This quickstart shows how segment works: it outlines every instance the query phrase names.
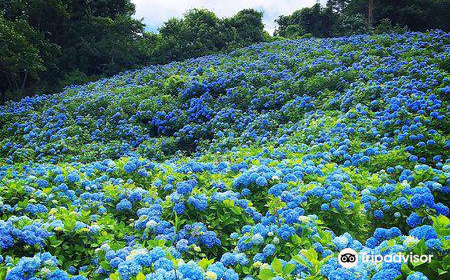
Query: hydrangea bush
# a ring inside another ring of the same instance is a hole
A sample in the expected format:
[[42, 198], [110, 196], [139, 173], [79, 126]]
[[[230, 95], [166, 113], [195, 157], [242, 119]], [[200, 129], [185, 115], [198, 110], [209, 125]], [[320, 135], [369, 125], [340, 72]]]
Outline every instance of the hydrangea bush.
[[[405, 279], [410, 280], [449, 279], [450, 223], [449, 219], [450, 187], [450, 75], [450, 34], [438, 30], [425, 33], [386, 34], [371, 36], [362, 35], [342, 38], [286, 40], [256, 45], [229, 53], [145, 68], [84, 85], [68, 87], [63, 93], [30, 97], [0, 106], [0, 279], [12, 280], [65, 279], [153, 280], [320, 279]], [[341, 267], [336, 256], [344, 247], [371, 254], [433, 254], [431, 263], [416, 262], [399, 264], [361, 262], [351, 269]]]

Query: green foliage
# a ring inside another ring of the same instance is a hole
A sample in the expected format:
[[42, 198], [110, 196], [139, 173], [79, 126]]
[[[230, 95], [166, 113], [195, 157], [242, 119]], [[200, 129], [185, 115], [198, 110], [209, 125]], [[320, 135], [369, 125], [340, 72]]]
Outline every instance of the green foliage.
[[265, 269], [261, 269], [258, 278], [262, 280], [267, 280], [272, 279], [277, 276], [282, 277], [285, 279], [290, 279], [292, 278], [291, 274], [295, 269], [295, 265], [291, 263], [289, 263], [283, 266], [282, 262], [278, 258], [274, 258], [272, 262], [271, 266], [273, 270], [267, 268]]
[[267, 32], [264, 32], [264, 26], [262, 20], [263, 13], [252, 9], [244, 9], [239, 12], [233, 17], [225, 21], [229, 25], [235, 30], [236, 34], [234, 40], [235, 44], [244, 46], [253, 44], [259, 42], [266, 41]]
[[[384, 0], [373, 0], [373, 16], [375, 25], [381, 24], [385, 27], [386, 23], [385, 19], [389, 19], [392, 25], [401, 27], [406, 26], [412, 30], [417, 31], [423, 31], [429, 29], [435, 29], [450, 30], [450, 15], [448, 11], [450, 8], [450, 0], [400, 0], [396, 1]], [[354, 14], [358, 13], [367, 15], [367, 0], [351, 0], [344, 9], [344, 13], [350, 14]]]
[[314, 6], [297, 10], [291, 15], [286, 16], [282, 15], [275, 22], [279, 25], [274, 35], [290, 38], [296, 38], [309, 33], [316, 37], [331, 37], [331, 29], [335, 20], [334, 14], [330, 8], [324, 8], [319, 4], [315, 4]]
[[144, 64], [146, 54], [143, 45], [136, 43], [142, 40], [144, 26], [141, 22], [131, 18], [134, 11], [134, 5], [128, 0], [87, 1], [41, 0], [32, 1], [18, 0], [6, 0], [0, 2], [0, 9], [3, 13], [0, 20], [0, 31], [1, 41], [7, 43], [0, 46], [2, 50], [0, 57], [1, 71], [5, 73], [6, 81], [1, 81], [0, 91], [3, 95], [7, 91], [13, 92], [16, 96], [4, 98], [0, 102], [9, 99], [19, 97], [27, 91], [43, 92], [59, 90], [63, 87], [74, 83], [83, 83], [91, 79], [106, 75], [111, 75], [127, 69], [138, 67]]
[[184, 19], [173, 19], [164, 24], [159, 30], [164, 42], [164, 38], [168, 38], [170, 42], [175, 42], [174, 47], [171, 51], [173, 60], [182, 60], [191, 57], [195, 57], [207, 54], [211, 54], [216, 52], [224, 46], [225, 42], [224, 38], [221, 38], [221, 33], [220, 31], [222, 27], [218, 17], [213, 13], [207, 10], [201, 9], [195, 9], [190, 11], [186, 14]]
[[314, 248], [310, 248], [307, 250], [302, 250], [300, 255], [293, 256], [293, 259], [300, 264], [304, 265], [308, 268], [310, 272], [310, 276], [305, 279], [325, 279], [320, 273], [320, 271], [321, 267], [334, 255], [330, 255], [320, 260], [319, 261], [319, 256], [317, 252], [316, 252]]
[[368, 32], [369, 28], [368, 24], [366, 20], [362, 14], [343, 14], [338, 18], [335, 30], [335, 35], [342, 36], [348, 36], [356, 34], [364, 34]]
[[322, 6], [318, 4], [298, 10], [289, 15], [282, 15], [276, 21], [278, 27], [275, 32], [275, 36], [280, 36], [286, 38], [300, 38], [307, 34], [310, 34], [315, 37], [324, 37], [347, 36], [357, 34], [364, 34], [372, 32], [376, 34], [397, 32], [396, 33], [406, 32], [409, 29], [416, 31], [424, 31], [428, 29], [441, 29], [445, 31], [450, 30], [450, 14], [447, 12], [450, 8], [450, 0], [415, 0], [411, 1], [403, 0], [398, 1], [378, 0], [373, 0], [373, 15], [374, 21], [373, 25], [374, 29], [370, 29], [367, 17], [368, 13], [368, 0], [328, 0], [326, 6]]
[[259, 273], [258, 278], [262, 280], [270, 280], [276, 277], [281, 277], [286, 280], [291, 279], [296, 279], [291, 273], [296, 269], [296, 263], [301, 265], [305, 267], [310, 272], [310, 276], [305, 279], [325, 279], [320, 273], [321, 267], [334, 255], [329, 255], [328, 257], [322, 258], [320, 256], [312, 246], [311, 248], [302, 250], [297, 254], [292, 255], [292, 259], [294, 263], [289, 262], [284, 265], [282, 263], [278, 258], [274, 258], [271, 264], [272, 269], [268, 268], [261, 269]]
[[8, 20], [0, 12], [0, 71], [1, 75], [0, 80], [0, 102], [6, 100], [5, 91], [16, 91], [23, 93], [28, 82], [35, 80], [40, 74], [46, 70], [47, 55], [49, 51], [57, 51], [56, 46], [50, 43], [26, 21], [22, 19]]
[[203, 9], [194, 9], [187, 12], [182, 19], [173, 18], [163, 24], [159, 31], [160, 35], [155, 37], [155, 45], [152, 51], [151, 61], [157, 63], [166, 63], [175, 60], [179, 60], [211, 54], [218, 52], [226, 51], [264, 41], [267, 35], [264, 31], [264, 26], [262, 22], [262, 13], [252, 9], [246, 9], [239, 12], [234, 16], [230, 18], [220, 19], [213, 12]]
[[391, 20], [387, 18], [385, 18], [380, 21], [378, 25], [374, 28], [373, 32], [376, 34], [391, 33], [403, 33], [407, 31], [408, 31], [408, 27], [406, 26], [403, 27], [397, 24], [398, 25], [393, 26]]
[[[233, 17], [220, 19], [213, 12], [203, 9], [194, 9], [188, 12], [180, 19], [170, 19], [159, 30], [160, 34], [146, 33], [142, 22], [132, 18], [135, 6], [128, 0], [87, 1], [39, 0], [29, 4], [24, 0], [5, 0], [0, 3], [0, 9], [5, 14], [0, 16], [0, 38], [3, 43], [0, 46], [0, 71], [4, 74], [0, 81], [0, 102], [11, 99], [17, 99], [23, 94], [57, 91], [68, 85], [85, 83], [99, 78], [116, 74], [122, 71], [141, 67], [151, 64], [160, 64], [232, 50], [241, 47], [268, 40], [270, 36], [264, 30], [261, 12], [251, 9], [242, 10]], [[166, 85], [164, 90], [176, 96], [176, 88], [185, 82], [172, 80]], [[7, 91], [14, 96], [5, 96]]]

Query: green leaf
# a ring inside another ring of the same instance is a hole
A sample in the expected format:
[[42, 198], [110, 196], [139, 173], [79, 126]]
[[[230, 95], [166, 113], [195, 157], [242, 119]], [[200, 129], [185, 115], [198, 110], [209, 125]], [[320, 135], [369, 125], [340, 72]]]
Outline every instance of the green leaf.
[[296, 234], [295, 234], [291, 237], [293, 244], [298, 246], [302, 245], [302, 241], [303, 241], [301, 237], [300, 237]]
[[441, 262], [439, 261], [434, 260], [432, 261], [427, 265], [430, 267], [434, 270], [437, 271], [441, 268]]
[[317, 253], [313, 247], [309, 248], [311, 249], [306, 250], [302, 250], [301, 253], [303, 255], [308, 259], [308, 261], [312, 263], [313, 264], [317, 263], [318, 254]]
[[0, 279], [5, 279], [6, 277], [6, 267], [0, 267]]
[[311, 264], [310, 264], [302, 257], [298, 255], [296, 255], [292, 257], [295, 261], [302, 265], [303, 265], [309, 268], [312, 268]]
[[214, 259], [209, 260], [205, 258], [201, 260], [200, 260], [198, 264], [199, 264], [199, 266], [203, 268], [205, 271], [214, 261]]
[[258, 277], [262, 280], [268, 280], [273, 278], [277, 275], [269, 269], [262, 269], [259, 274]]
[[23, 209], [24, 208], [28, 205], [28, 199], [24, 199], [23, 201], [18, 202], [18, 206]]
[[105, 260], [105, 261], [100, 262], [100, 266], [104, 269], [107, 270], [111, 269], [109, 262]]
[[112, 280], [119, 280], [119, 276], [118, 272], [116, 272], [112, 274], [111, 273], [110, 278]]
[[75, 228], [76, 224], [76, 220], [72, 218], [68, 218], [64, 224], [64, 229], [66, 232], [70, 232]]
[[443, 258], [442, 263], [443, 268], [447, 270], [450, 269], [450, 255], [447, 255]]
[[421, 239], [415, 246], [413, 250], [414, 253], [418, 255], [422, 255], [426, 253], [427, 251], [427, 247], [424, 239]]
[[401, 271], [405, 274], [410, 274], [411, 272], [411, 270], [406, 263], [403, 263], [401, 269]]
[[145, 275], [141, 272], [138, 272], [140, 273], [136, 276], [136, 280], [145, 280], [146, 279]]
[[413, 266], [415, 268], [427, 262], [423, 261], [419, 261], [421, 260], [417, 261], [412, 261], [411, 263]]
[[283, 269], [283, 275], [287, 275], [291, 274], [292, 271], [294, 271], [296, 266], [294, 264], [288, 263], [288, 265], [287, 263]]
[[106, 251], [104, 250], [99, 250], [97, 254], [99, 260], [101, 261], [105, 259]]
[[323, 240], [324, 244], [331, 243], [332, 241], [332, 237], [331, 233], [321, 230], [320, 229], [319, 234], [320, 235], [322, 242]]
[[278, 258], [274, 258], [272, 262], [272, 267], [273, 269], [277, 274], [281, 274], [282, 272], [283, 267], [282, 263]]

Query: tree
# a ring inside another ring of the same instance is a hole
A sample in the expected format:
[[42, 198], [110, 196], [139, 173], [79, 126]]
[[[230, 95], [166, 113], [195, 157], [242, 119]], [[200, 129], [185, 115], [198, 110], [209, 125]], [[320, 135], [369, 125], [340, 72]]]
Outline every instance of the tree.
[[159, 30], [162, 42], [160, 44], [159, 50], [161, 51], [161, 55], [168, 59], [175, 60], [179, 60], [214, 53], [218, 51], [224, 43], [220, 39], [220, 21], [214, 13], [204, 9], [194, 9], [186, 13], [184, 19], [171, 19], [165, 23], [163, 25]]
[[195, 9], [188, 11], [182, 19], [172, 19], [163, 24], [158, 34], [146, 33], [142, 22], [132, 18], [136, 7], [128, 0], [1, 0], [0, 11], [3, 11], [2, 26], [3, 37], [13, 36], [1, 44], [5, 51], [0, 55], [1, 67], [5, 82], [0, 88], [2, 95], [7, 91], [23, 92], [26, 88], [34, 92], [54, 92], [69, 84], [80, 83], [104, 76], [112, 75], [124, 70], [135, 68], [150, 64], [164, 63], [221, 52], [263, 41], [267, 37], [262, 20], [262, 13], [252, 9], [241, 10], [233, 18], [219, 19], [213, 12], [203, 9]]
[[239, 46], [244, 46], [264, 41], [264, 25], [262, 22], [263, 13], [259, 11], [252, 9], [245, 9], [240, 11], [228, 21], [231, 26], [236, 30], [237, 42]]
[[339, 14], [342, 13], [342, 12], [351, 0], [328, 0], [326, 6], [328, 8], [332, 9], [332, 11]]
[[143, 36], [143, 23], [134, 20], [127, 16], [119, 16], [114, 19], [102, 17], [94, 17], [87, 20], [83, 20], [73, 24], [73, 28], [70, 32], [71, 36], [66, 41], [60, 63], [60, 67], [69, 71], [78, 70], [89, 75], [111, 75], [127, 69], [133, 68], [139, 65], [143, 54], [142, 50], [138, 43]]
[[230, 18], [220, 19], [212, 12], [204, 9], [194, 9], [187, 12], [182, 19], [173, 18], [164, 23], [159, 30], [159, 34], [153, 37], [157, 41], [151, 55], [153, 61], [157, 63], [163, 63], [211, 54], [223, 51], [228, 51], [240, 47], [264, 41], [265, 37], [264, 26], [262, 22], [262, 13], [252, 9], [248, 9], [240, 11], [234, 16]]
[[283, 37], [292, 38], [298, 37], [309, 33], [315, 37], [332, 37], [332, 29], [336, 19], [331, 7], [322, 8], [320, 4], [316, 4], [313, 6], [295, 11], [292, 15], [286, 16], [280, 16], [276, 21], [278, 27], [275, 32], [275, 34]]
[[10, 21], [4, 18], [3, 14], [0, 13], [0, 70], [1, 74], [0, 79], [0, 102], [6, 101], [6, 91], [15, 91], [22, 95], [27, 84], [37, 79], [39, 75], [46, 70], [45, 63], [50, 64], [47, 60], [49, 52], [58, 52], [57, 47], [44, 39], [42, 35], [31, 27], [26, 21], [21, 19], [14, 21]]
[[203, 9], [194, 9], [187, 13], [183, 21], [183, 39], [184, 44], [182, 47], [184, 52], [189, 54], [194, 57], [214, 53], [221, 49], [225, 44], [225, 42], [221, 41], [220, 32], [222, 22], [219, 19], [213, 12]]
[[357, 34], [364, 34], [369, 32], [369, 27], [368, 23], [366, 19], [363, 15], [359, 14], [351, 15], [345, 14], [341, 14], [338, 19], [334, 31], [334, 36], [349, 36]]
[[[42, 66], [40, 71], [34, 71], [37, 76], [34, 80], [39, 81], [39, 89], [29, 78], [25, 79], [24, 87], [33, 88], [34, 91], [52, 91], [59, 90], [65, 80], [77, 82], [74, 77], [82, 77], [81, 83], [88, 77], [96, 77], [106, 75], [111, 75], [124, 70], [141, 66], [143, 62], [148, 60], [146, 56], [147, 48], [140, 43], [144, 38], [144, 26], [141, 21], [133, 19], [134, 5], [128, 0], [100, 0], [96, 1], [84, 0], [1, 0], [0, 5], [0, 11], [3, 11], [4, 19], [9, 22], [25, 22], [34, 33], [25, 34], [25, 39], [40, 42], [47, 42], [47, 44], [32, 44], [38, 50]], [[55, 46], [61, 51], [44, 51], [50, 46]], [[14, 72], [9, 75], [17, 77], [19, 73]], [[8, 90], [18, 90], [8, 86]], [[30, 55], [34, 53], [30, 48]], [[72, 77], [66, 80], [67, 76]]]
[[[376, 25], [383, 19], [389, 19], [393, 25], [406, 26], [412, 30], [417, 31], [424, 31], [428, 29], [441, 29], [446, 31], [450, 31], [450, 13], [448, 12], [450, 9], [450, 0], [398, 0], [394, 1], [388, 0], [373, 0], [373, 24]], [[369, 0], [353, 0], [348, 3], [343, 12], [349, 15], [359, 13], [368, 17]]]

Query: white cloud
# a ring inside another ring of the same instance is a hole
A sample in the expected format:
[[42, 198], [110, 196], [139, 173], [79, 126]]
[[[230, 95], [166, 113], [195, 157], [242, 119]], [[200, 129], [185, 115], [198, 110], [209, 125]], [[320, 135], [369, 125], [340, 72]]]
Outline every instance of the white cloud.
[[[294, 11], [304, 7], [312, 6], [317, 0], [224, 0], [146, 0], [131, 0], [136, 6], [136, 13], [135, 17], [139, 19], [143, 18], [148, 29], [155, 30], [167, 20], [173, 17], [180, 17], [188, 10], [194, 8], [205, 8], [211, 10], [220, 17], [228, 17], [234, 15], [239, 11], [246, 8], [253, 8], [264, 12], [264, 24], [269, 32], [273, 31], [275, 26], [274, 21], [280, 15], [286, 15], [290, 14]], [[321, 0], [322, 4], [327, 0]]]

